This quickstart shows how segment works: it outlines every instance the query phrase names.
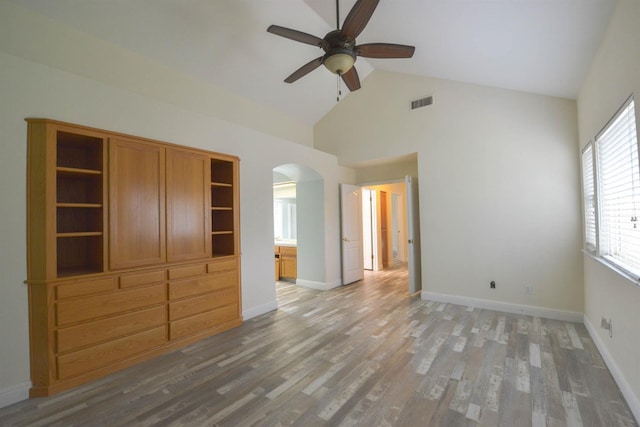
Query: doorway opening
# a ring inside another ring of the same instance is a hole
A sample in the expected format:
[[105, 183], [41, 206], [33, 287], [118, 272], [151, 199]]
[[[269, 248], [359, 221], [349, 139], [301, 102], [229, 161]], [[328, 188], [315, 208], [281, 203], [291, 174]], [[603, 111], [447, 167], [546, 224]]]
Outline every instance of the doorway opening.
[[373, 272], [387, 272], [392, 275], [397, 268], [406, 269], [410, 294], [415, 295], [421, 288], [420, 222], [418, 188], [418, 153], [411, 153], [393, 158], [383, 158], [364, 161], [350, 166], [355, 169], [356, 183], [364, 196], [362, 202], [362, 217], [360, 221], [363, 225], [363, 257], [364, 273]]
[[366, 185], [362, 188], [363, 216], [363, 261], [365, 270], [379, 271], [391, 268], [402, 269], [403, 264], [406, 268], [408, 262], [407, 216], [405, 203], [406, 199], [406, 186], [404, 182], [389, 182], [375, 185]]
[[297, 164], [284, 164], [273, 169], [273, 211], [274, 267], [274, 283], [283, 280], [299, 284], [324, 280], [324, 264], [317, 261], [324, 259], [324, 179], [318, 172], [306, 166]]

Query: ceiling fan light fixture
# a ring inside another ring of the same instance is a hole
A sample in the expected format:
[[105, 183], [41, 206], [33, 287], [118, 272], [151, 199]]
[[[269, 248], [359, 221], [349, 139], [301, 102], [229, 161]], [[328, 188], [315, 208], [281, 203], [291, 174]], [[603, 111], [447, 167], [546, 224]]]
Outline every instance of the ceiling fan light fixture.
[[271, 25], [267, 28], [267, 32], [299, 42], [321, 48], [325, 53], [300, 67], [284, 80], [287, 83], [292, 83], [316, 69], [322, 64], [332, 73], [338, 75], [338, 91], [340, 96], [339, 84], [342, 80], [350, 91], [361, 89], [360, 80], [354, 64], [358, 55], [368, 58], [411, 58], [416, 47], [387, 43], [368, 43], [361, 45], [356, 45], [356, 39], [365, 28], [380, 0], [356, 0], [344, 21], [340, 28], [339, 8], [339, 0], [336, 0], [336, 30], [331, 31], [322, 38], [300, 31], [276, 25]]
[[353, 66], [355, 62], [356, 57], [353, 51], [342, 49], [337, 50], [333, 50], [326, 54], [323, 59], [323, 63], [326, 68], [330, 71], [335, 74], [342, 75], [348, 72]]

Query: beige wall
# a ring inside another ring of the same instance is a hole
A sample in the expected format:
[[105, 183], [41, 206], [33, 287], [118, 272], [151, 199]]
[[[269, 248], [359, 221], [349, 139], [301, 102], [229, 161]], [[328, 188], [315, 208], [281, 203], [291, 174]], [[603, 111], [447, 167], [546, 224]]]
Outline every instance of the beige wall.
[[[574, 101], [375, 70], [363, 83], [363, 90], [351, 94], [317, 124], [314, 130], [314, 143], [317, 148], [337, 155], [341, 164], [354, 164], [389, 157], [394, 158], [416, 152], [418, 157], [422, 255], [422, 281], [425, 292], [539, 307], [579, 316], [583, 309], [583, 288], [580, 227], [579, 170], [577, 151], [577, 113]], [[410, 101], [425, 95], [434, 95], [434, 105], [410, 111]], [[491, 290], [488, 283], [496, 280], [497, 289]], [[533, 287], [533, 294], [524, 293], [527, 286]]]
[[[242, 99], [220, 93], [218, 89], [204, 85], [166, 69], [158, 68], [145, 59], [37, 17], [5, 2], [0, 2], [0, 119], [2, 153], [0, 160], [0, 179], [2, 183], [0, 267], [0, 406], [25, 397], [29, 385], [29, 354], [27, 289], [23, 282], [26, 278], [26, 117], [46, 117], [240, 156], [240, 186], [242, 273], [242, 302], [245, 319], [276, 308], [275, 289], [273, 281], [273, 168], [282, 164], [298, 164], [316, 171], [323, 178], [324, 200], [319, 205], [323, 222], [321, 247], [315, 248], [322, 275], [311, 279], [331, 284], [340, 284], [338, 182], [354, 182], [354, 171], [338, 166], [335, 157], [308, 147], [311, 128], [297, 124]], [[248, 122], [240, 125], [238, 112], [223, 112], [229, 105], [243, 109]], [[273, 122], [267, 125], [261, 121], [266, 115]]]
[[365, 184], [388, 182], [396, 180], [404, 180], [404, 176], [409, 176], [418, 177], [417, 159], [417, 155], [414, 160], [407, 161], [386, 163], [375, 166], [363, 167], [359, 167], [355, 169], [356, 175], [356, 183], [360, 185]]
[[[640, 325], [638, 313], [640, 305], [640, 286], [625, 278], [585, 253], [584, 258], [585, 301], [585, 321], [602, 345], [601, 350], [638, 420], [640, 419]], [[640, 2], [633, 0], [619, 0], [607, 33], [580, 93], [578, 101], [580, 148], [588, 143], [617, 111], [630, 94], [635, 93], [637, 122], [640, 123], [640, 107], [638, 103], [640, 93]], [[613, 321], [613, 338], [599, 326], [602, 316]]]
[[223, 88], [209, 85], [203, 85], [201, 81], [138, 54], [63, 25], [7, 2], [0, 2], [0, 51], [111, 85], [197, 113], [217, 117], [226, 121], [255, 129], [263, 133], [279, 137], [312, 147], [312, 127], [241, 97], [236, 96]]

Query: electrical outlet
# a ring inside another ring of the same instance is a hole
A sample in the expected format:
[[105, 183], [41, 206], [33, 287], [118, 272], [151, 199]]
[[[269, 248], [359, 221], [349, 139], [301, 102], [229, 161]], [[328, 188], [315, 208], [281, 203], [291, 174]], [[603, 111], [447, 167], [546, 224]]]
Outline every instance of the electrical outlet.
[[601, 320], [601, 328], [607, 330], [609, 329], [609, 325], [607, 319], [604, 317], [602, 317]]
[[525, 294], [529, 295], [533, 294], [533, 290], [534, 290], [533, 286], [525, 286]]

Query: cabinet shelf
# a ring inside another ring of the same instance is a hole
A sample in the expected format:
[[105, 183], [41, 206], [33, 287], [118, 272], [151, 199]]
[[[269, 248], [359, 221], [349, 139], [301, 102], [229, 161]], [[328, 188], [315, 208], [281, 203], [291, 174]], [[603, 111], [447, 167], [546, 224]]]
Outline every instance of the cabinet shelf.
[[70, 203], [74, 204], [78, 203], [85, 204], [102, 204], [102, 198], [103, 180], [104, 176], [101, 173], [97, 174], [58, 173], [56, 181], [56, 199], [57, 203]]
[[58, 130], [56, 133], [56, 163], [57, 169], [72, 173], [94, 174], [104, 170], [103, 160], [104, 158], [104, 140], [102, 137], [85, 133], [81, 130], [77, 131], [68, 131]]
[[76, 233], [82, 233], [103, 232], [103, 205], [91, 203], [58, 203], [56, 206], [56, 224], [57, 236], [64, 237], [69, 235], [78, 236]]
[[234, 243], [235, 235], [231, 232], [226, 233], [212, 233], [212, 256], [214, 257], [227, 256], [234, 255]]
[[102, 232], [96, 231], [95, 232], [91, 231], [89, 232], [70, 232], [58, 233], [55, 235], [59, 238], [83, 237], [96, 236], [102, 236], [103, 234]]
[[105, 158], [106, 142], [104, 138], [82, 129], [62, 129], [52, 124], [51, 129], [56, 129], [54, 142], [56, 155], [54, 168], [56, 177], [55, 206], [57, 277], [64, 277], [80, 274], [104, 272], [104, 212]]
[[234, 201], [234, 192], [232, 187], [222, 186], [224, 187], [212, 187], [211, 196], [211, 207], [223, 207], [232, 208]]
[[56, 245], [57, 247], [57, 277], [63, 277], [74, 275], [74, 272], [87, 272], [96, 273], [103, 272], [103, 245], [104, 241], [102, 232], [88, 231], [57, 233]]
[[56, 207], [63, 208], [94, 208], [98, 209], [103, 207], [103, 205], [102, 204], [92, 203], [58, 203], [57, 202]]
[[57, 168], [56, 166], [56, 171], [60, 174], [68, 174], [75, 175], [73, 174], [84, 175], [102, 175], [102, 171], [98, 170], [78, 168], [66, 167], [58, 166]]
[[234, 173], [234, 162], [222, 159], [212, 159], [211, 164], [211, 180], [213, 184], [218, 185], [218, 183], [222, 184], [226, 184], [230, 186], [235, 182]]
[[234, 232], [237, 226], [236, 221], [236, 189], [234, 185], [237, 181], [237, 166], [235, 162], [221, 159], [215, 159], [211, 158], [211, 165], [211, 234], [212, 256], [216, 257], [232, 255], [236, 253], [237, 236]]

